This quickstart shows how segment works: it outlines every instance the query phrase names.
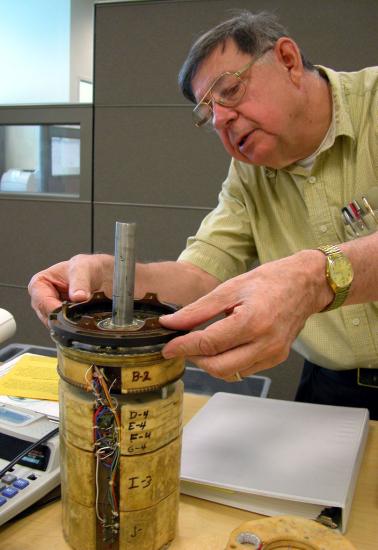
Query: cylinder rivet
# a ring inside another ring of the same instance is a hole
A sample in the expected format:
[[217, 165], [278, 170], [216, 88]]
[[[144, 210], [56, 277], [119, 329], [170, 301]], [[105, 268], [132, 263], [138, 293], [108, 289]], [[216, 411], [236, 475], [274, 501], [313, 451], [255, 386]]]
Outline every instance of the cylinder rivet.
[[252, 546], [254, 550], [259, 550], [261, 547], [261, 540], [254, 534], [250, 532], [243, 532], [238, 535], [236, 540], [239, 544]]

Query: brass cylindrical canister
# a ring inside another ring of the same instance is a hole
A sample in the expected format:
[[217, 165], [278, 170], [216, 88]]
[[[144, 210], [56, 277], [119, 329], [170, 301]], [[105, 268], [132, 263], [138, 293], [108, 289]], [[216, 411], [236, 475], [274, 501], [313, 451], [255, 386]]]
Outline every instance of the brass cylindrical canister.
[[113, 303], [101, 293], [97, 293], [90, 301], [78, 304], [66, 304], [50, 316], [51, 335], [57, 345], [60, 380], [60, 425], [63, 529], [66, 540], [74, 550], [158, 550], [165, 547], [175, 536], [178, 512], [182, 419], [183, 384], [180, 379], [184, 370], [184, 363], [182, 359], [165, 360], [159, 352], [165, 343], [179, 333], [165, 329], [158, 323], [158, 316], [175, 311], [174, 306], [160, 303], [155, 295], [149, 294], [141, 300], [134, 300], [134, 323], [124, 327], [116, 327], [109, 321]]

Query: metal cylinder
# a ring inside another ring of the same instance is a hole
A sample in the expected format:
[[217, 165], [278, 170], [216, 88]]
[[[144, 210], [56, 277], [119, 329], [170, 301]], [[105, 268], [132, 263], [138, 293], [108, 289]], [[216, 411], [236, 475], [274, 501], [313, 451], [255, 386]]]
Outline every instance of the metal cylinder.
[[162, 328], [158, 321], [160, 315], [176, 310], [173, 306], [160, 303], [155, 295], [151, 294], [133, 302], [134, 317], [138, 322], [137, 327], [113, 327], [104, 321], [111, 319], [112, 303], [101, 293], [96, 293], [90, 301], [79, 304], [66, 304], [50, 316], [51, 335], [57, 345], [60, 380], [62, 502], [63, 508], [63, 529], [66, 540], [74, 550], [160, 550], [175, 537], [178, 513], [179, 471], [181, 448], [183, 386], [181, 379], [185, 363], [181, 359], [165, 360], [159, 352], [164, 344], [179, 333]]
[[116, 327], [124, 327], [133, 323], [134, 284], [135, 282], [135, 239], [136, 223], [123, 223], [117, 221], [115, 229], [115, 261], [113, 283], [112, 325]]

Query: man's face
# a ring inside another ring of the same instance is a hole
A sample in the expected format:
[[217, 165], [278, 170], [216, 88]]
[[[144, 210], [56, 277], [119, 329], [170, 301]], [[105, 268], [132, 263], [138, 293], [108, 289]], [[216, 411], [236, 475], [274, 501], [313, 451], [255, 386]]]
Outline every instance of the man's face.
[[[298, 78], [293, 78], [286, 58], [282, 59], [273, 48], [267, 53], [242, 76], [246, 86], [246, 91], [240, 102], [234, 107], [226, 107], [213, 102], [213, 125], [225, 148], [230, 155], [237, 159], [251, 164], [268, 166], [274, 168], [282, 168], [303, 157], [304, 148], [302, 131], [305, 100]], [[239, 51], [233, 41], [229, 39], [224, 49], [220, 45], [201, 64], [192, 82], [193, 90], [198, 102], [201, 99], [217, 77], [226, 71], [235, 72], [252, 60], [250, 55]]]

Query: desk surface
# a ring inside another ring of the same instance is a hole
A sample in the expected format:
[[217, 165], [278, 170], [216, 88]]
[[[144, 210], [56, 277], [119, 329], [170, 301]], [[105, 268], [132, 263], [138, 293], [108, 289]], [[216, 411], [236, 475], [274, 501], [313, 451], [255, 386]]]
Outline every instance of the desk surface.
[[[232, 530], [245, 521], [261, 518], [259, 515], [203, 500], [182, 495], [180, 499], [179, 525], [177, 537], [170, 546], [170, 550], [223, 550]], [[359, 550], [377, 550], [378, 528], [378, 422], [371, 421], [367, 445], [358, 480], [349, 521], [346, 537]], [[60, 523], [61, 509], [61, 501], [46, 506], [23, 519], [11, 521], [0, 528], [0, 550], [70, 550], [69, 545], [64, 541]], [[193, 395], [185, 395], [184, 406], [184, 422], [188, 421], [199, 408], [207, 401], [208, 397]]]

